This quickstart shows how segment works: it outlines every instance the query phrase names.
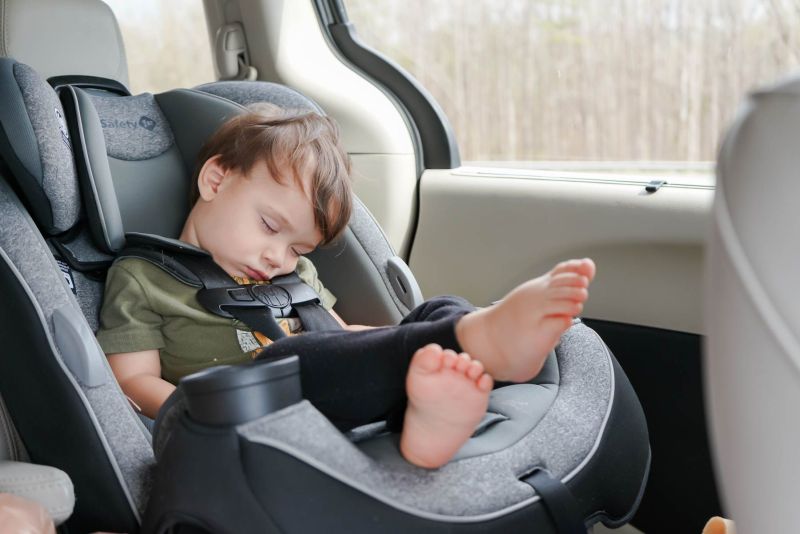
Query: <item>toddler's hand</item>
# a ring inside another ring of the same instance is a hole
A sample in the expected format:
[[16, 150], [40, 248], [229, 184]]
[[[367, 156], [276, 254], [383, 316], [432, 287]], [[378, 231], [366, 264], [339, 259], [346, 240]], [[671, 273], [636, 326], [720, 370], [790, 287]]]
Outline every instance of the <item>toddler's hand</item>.
[[4, 493], [0, 495], [0, 534], [55, 534], [54, 524], [48, 513], [41, 504], [12, 494]]

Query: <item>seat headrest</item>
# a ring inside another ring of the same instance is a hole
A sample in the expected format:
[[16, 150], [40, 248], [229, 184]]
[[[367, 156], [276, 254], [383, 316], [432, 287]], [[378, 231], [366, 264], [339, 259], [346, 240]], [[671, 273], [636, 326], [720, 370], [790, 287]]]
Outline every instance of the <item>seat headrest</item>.
[[320, 114], [324, 115], [322, 108], [309, 98], [290, 88], [276, 83], [259, 81], [221, 81], [204, 84], [196, 87], [197, 90], [222, 97], [244, 106], [261, 103], [269, 103], [284, 109], [292, 109], [314, 111]]
[[80, 212], [80, 196], [76, 170], [63, 108], [54, 90], [30, 67], [9, 58], [0, 58], [0, 151], [0, 155], [13, 175], [13, 180], [19, 187], [36, 221], [44, 231], [54, 234], [68, 230], [77, 222]]
[[169, 237], [177, 237], [189, 209], [190, 178], [202, 145], [225, 120], [243, 111], [243, 107], [228, 100], [195, 90], [179, 89], [155, 95], [147, 94], [127, 96], [92, 88], [71, 86], [62, 89], [67, 115], [76, 137], [74, 143], [80, 181], [85, 198], [86, 211], [95, 244], [104, 252], [117, 253], [125, 244], [125, 232], [149, 233]]
[[63, 75], [86, 75], [112, 79], [128, 85], [128, 72], [124, 46], [117, 22], [109, 6], [100, 0], [3, 0], [0, 12], [0, 33], [0, 56], [11, 57], [32, 67], [46, 79]]

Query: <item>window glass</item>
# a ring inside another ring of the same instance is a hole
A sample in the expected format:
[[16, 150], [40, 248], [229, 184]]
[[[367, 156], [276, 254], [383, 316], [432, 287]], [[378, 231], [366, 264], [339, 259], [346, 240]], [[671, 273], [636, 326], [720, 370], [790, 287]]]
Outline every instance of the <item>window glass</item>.
[[362, 40], [398, 62], [429, 90], [452, 122], [464, 161], [532, 160], [659, 161], [700, 162], [714, 160], [719, 137], [748, 90], [792, 71], [800, 62], [800, 5], [794, 0], [346, 0], [348, 14]]
[[127, 55], [131, 90], [134, 95], [143, 92], [155, 93], [180, 87], [190, 87], [215, 80], [211, 53], [202, 0], [105, 0], [112, 9], [119, 23]]

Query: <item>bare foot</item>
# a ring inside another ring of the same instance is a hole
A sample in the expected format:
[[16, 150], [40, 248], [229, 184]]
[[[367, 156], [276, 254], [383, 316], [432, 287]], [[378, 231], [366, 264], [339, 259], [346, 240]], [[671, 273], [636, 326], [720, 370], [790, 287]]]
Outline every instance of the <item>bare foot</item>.
[[492, 377], [485, 373], [482, 363], [471, 359], [466, 353], [457, 354], [451, 350], [444, 350], [438, 345], [432, 344], [419, 349], [412, 358], [406, 381], [408, 401], [400, 444], [400, 450], [406, 460], [420, 467], [435, 468], [447, 463], [472, 434], [486, 412], [489, 396], [493, 383]]
[[496, 305], [467, 314], [456, 325], [456, 336], [462, 348], [484, 364], [487, 372], [497, 380], [523, 382], [531, 379], [539, 373], [549, 352], [555, 347], [561, 336], [572, 324], [572, 318], [582, 312], [584, 303], [588, 297], [588, 285], [594, 277], [596, 269], [593, 260], [586, 258], [580, 260], [571, 260], [560, 263], [544, 275], [517, 286]]

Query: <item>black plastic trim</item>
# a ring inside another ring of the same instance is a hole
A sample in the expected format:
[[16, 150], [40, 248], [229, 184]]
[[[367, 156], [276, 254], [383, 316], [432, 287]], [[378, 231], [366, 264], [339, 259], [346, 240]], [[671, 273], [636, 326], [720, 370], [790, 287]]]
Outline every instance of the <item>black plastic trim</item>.
[[[673, 533], [677, 524], [684, 532], [700, 532], [708, 518], [715, 515], [724, 515], [717, 492], [711, 459], [704, 408], [701, 366], [701, 336], [677, 331], [600, 320], [584, 319], [584, 323], [596, 331], [615, 354], [637, 394], [647, 418], [653, 455], [653, 463], [649, 481], [639, 510], [631, 521], [634, 526], [650, 534]], [[686, 496], [687, 488], [691, 495], [676, 501], [677, 496]]]
[[123, 489], [116, 483], [118, 479], [92, 421], [78, 393], [54, 355], [38, 313], [13, 269], [4, 259], [0, 259], [0, 295], [4, 295], [0, 310], [0, 389], [18, 431], [33, 462], [56, 467], [66, 472], [72, 480], [77, 498], [74, 511], [67, 524], [70, 531], [81, 532], [95, 531], [138, 532], [138, 524]]
[[98, 89], [111, 92], [123, 96], [131, 96], [130, 92], [121, 82], [111, 79], [99, 77], [83, 75], [63, 75], [49, 78], [47, 81], [57, 93], [60, 89], [67, 86], [79, 87], [85, 89]]
[[[0, 58], [0, 73], [8, 82], [0, 90], [0, 99], [3, 103], [0, 107], [0, 157], [11, 172], [7, 179], [14, 184], [15, 190], [22, 193], [20, 197], [46, 233], [51, 234], [60, 232], [55, 225], [50, 200], [43, 190], [39, 146], [34, 133], [14, 71], [15, 67], [21, 64], [10, 58]], [[38, 169], [29, 170], [22, 158], [26, 152], [29, 160], [33, 157]]]
[[418, 144], [418, 162], [422, 163], [424, 169], [447, 169], [459, 167], [461, 163], [458, 147], [452, 127], [443, 110], [428, 91], [397, 63], [364, 43], [358, 38], [354, 25], [349, 21], [343, 3], [339, 0], [315, 0], [316, 9], [324, 34], [330, 45], [343, 59], [349, 66], [359, 71], [395, 98], [400, 108], [405, 114]]

